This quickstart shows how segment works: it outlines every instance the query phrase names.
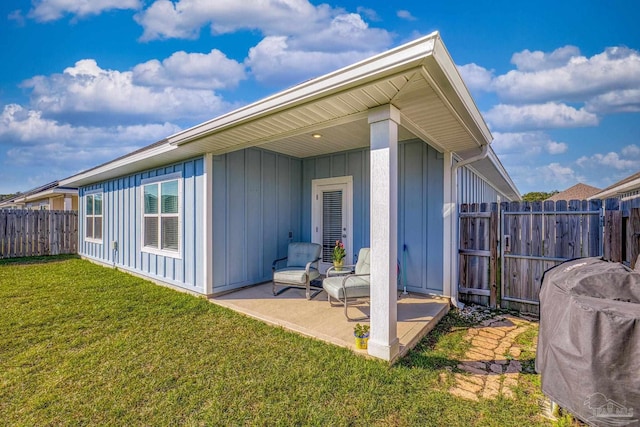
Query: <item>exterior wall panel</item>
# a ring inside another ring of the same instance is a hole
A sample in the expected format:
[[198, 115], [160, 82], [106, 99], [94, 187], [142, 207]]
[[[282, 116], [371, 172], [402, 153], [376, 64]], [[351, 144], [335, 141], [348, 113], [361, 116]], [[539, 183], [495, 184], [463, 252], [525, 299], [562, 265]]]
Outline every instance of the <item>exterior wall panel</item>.
[[300, 160], [260, 149], [251, 148], [214, 157], [213, 176], [213, 213], [214, 293], [220, 292], [248, 285], [271, 280], [271, 264], [275, 259], [286, 256], [288, 242], [300, 240], [300, 198], [299, 194], [301, 177]]
[[[441, 155], [422, 141], [412, 141], [399, 144], [399, 189], [398, 206], [399, 212], [398, 255], [401, 268], [405, 270], [401, 277], [406, 277], [407, 288], [413, 292], [430, 293], [441, 293], [443, 284], [442, 258], [443, 250], [443, 220], [442, 216], [444, 163]], [[370, 152], [368, 148], [305, 159], [302, 162], [302, 240], [311, 241], [311, 186], [314, 179], [348, 176], [353, 176], [353, 253], [357, 254], [360, 248], [370, 246]], [[407, 247], [406, 256], [402, 257], [405, 243]]]
[[[79, 220], [80, 242], [79, 253], [84, 256], [168, 283], [197, 292], [202, 292], [204, 275], [202, 258], [204, 239], [200, 230], [202, 223], [203, 166], [202, 157], [84, 187], [80, 189], [80, 222]], [[180, 209], [182, 217], [182, 227], [180, 231], [182, 238], [181, 256], [177, 258], [143, 252], [141, 242], [142, 206], [141, 199], [143, 179], [177, 172], [182, 173], [182, 197]], [[84, 218], [85, 211], [84, 194], [101, 189], [103, 196], [103, 239], [101, 244], [85, 241]], [[117, 250], [112, 249], [112, 241], [117, 241]]]
[[470, 168], [468, 167], [461, 167], [458, 171], [458, 203], [488, 203], [510, 200], [501, 194], [484, 179]]

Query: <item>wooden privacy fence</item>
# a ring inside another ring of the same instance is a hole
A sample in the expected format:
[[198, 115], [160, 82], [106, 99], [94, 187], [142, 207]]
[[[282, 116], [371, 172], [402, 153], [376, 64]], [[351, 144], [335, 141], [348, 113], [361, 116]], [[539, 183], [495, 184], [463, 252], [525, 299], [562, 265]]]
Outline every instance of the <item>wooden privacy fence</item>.
[[78, 233], [78, 223], [77, 212], [71, 211], [25, 210], [0, 210], [0, 258], [8, 258], [77, 253]]
[[521, 202], [461, 205], [459, 216], [459, 281], [458, 289], [462, 300], [495, 307], [512, 308], [520, 311], [537, 312], [539, 301], [538, 297], [543, 274], [548, 269], [566, 260], [575, 258], [601, 256], [611, 261], [624, 262], [633, 268], [640, 251], [640, 199], [622, 202], [612, 199], [604, 202], [600, 200], [545, 202]]

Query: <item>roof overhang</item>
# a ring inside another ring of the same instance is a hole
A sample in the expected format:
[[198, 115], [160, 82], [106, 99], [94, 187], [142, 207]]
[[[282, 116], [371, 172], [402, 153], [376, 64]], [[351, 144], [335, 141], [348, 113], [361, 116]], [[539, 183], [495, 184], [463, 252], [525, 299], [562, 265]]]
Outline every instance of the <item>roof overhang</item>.
[[[512, 201], [521, 200], [521, 194], [506, 171], [493, 149], [489, 145], [487, 156], [465, 166], [471, 169], [488, 182], [499, 192], [507, 198]], [[465, 152], [457, 153], [457, 157], [461, 162], [478, 154], [478, 150], [474, 149]]]
[[16, 199], [17, 202], [26, 202], [52, 197], [65, 196], [69, 195], [70, 196], [77, 195], [79, 191], [75, 188], [64, 188], [59, 187], [36, 193], [27, 195]]
[[637, 178], [624, 183], [619, 185], [612, 186], [598, 193], [588, 197], [588, 200], [595, 199], [601, 199], [614, 198], [618, 197], [622, 194], [632, 191], [640, 189], [640, 178]]
[[[393, 104], [401, 113], [399, 140], [420, 138], [442, 152], [462, 152], [490, 144], [492, 136], [461, 78], [438, 33], [434, 33], [339, 70], [311, 80], [173, 135], [149, 147], [63, 180], [61, 184], [67, 186], [81, 186], [209, 153], [218, 155], [250, 147], [258, 147], [300, 158], [310, 157], [369, 146], [369, 128], [367, 120], [369, 110], [385, 104]], [[505, 174], [503, 180], [511, 181], [501, 165], [497, 175]], [[320, 139], [312, 137], [317, 133], [323, 135]]]

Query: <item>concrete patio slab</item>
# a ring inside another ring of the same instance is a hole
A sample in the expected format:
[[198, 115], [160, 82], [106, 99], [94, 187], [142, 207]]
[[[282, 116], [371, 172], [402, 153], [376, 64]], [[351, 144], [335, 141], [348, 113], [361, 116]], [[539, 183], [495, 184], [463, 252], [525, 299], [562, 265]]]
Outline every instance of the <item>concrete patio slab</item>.
[[[361, 355], [367, 355], [367, 350], [356, 350], [352, 331], [357, 321], [349, 321], [345, 318], [343, 307], [337, 305], [331, 306], [327, 300], [327, 294], [323, 291], [310, 301], [305, 299], [305, 290], [293, 288], [278, 296], [273, 296], [270, 283], [264, 283], [235, 291], [224, 295], [211, 298], [211, 302], [268, 323], [339, 346], [348, 348]], [[398, 357], [402, 357], [426, 335], [449, 310], [449, 301], [445, 298], [408, 293], [408, 295], [399, 295], [398, 304], [398, 336], [400, 343], [400, 352]], [[365, 302], [348, 307], [351, 318], [369, 315], [369, 305]], [[368, 323], [367, 319], [359, 323]]]

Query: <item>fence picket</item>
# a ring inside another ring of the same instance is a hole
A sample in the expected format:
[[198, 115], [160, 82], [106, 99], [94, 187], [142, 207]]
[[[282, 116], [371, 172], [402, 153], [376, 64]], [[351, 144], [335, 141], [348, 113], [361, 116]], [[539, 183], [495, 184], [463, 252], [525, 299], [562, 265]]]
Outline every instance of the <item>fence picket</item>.
[[52, 255], [64, 253], [68, 254], [77, 253], [77, 213], [73, 211], [21, 210], [0, 210], [0, 258], [8, 258], [45, 255]]
[[[640, 253], [640, 198], [622, 202], [616, 200], [577, 200], [553, 202], [510, 202], [460, 206], [460, 277], [459, 286], [462, 294], [466, 294], [468, 302], [484, 301], [493, 307], [494, 302], [501, 307], [533, 312], [537, 312], [538, 296], [544, 272], [567, 259], [598, 256], [635, 267], [635, 262]], [[506, 247], [506, 236], [510, 236], [510, 248]], [[497, 251], [501, 241], [502, 252]], [[500, 222], [503, 228], [499, 229]]]

